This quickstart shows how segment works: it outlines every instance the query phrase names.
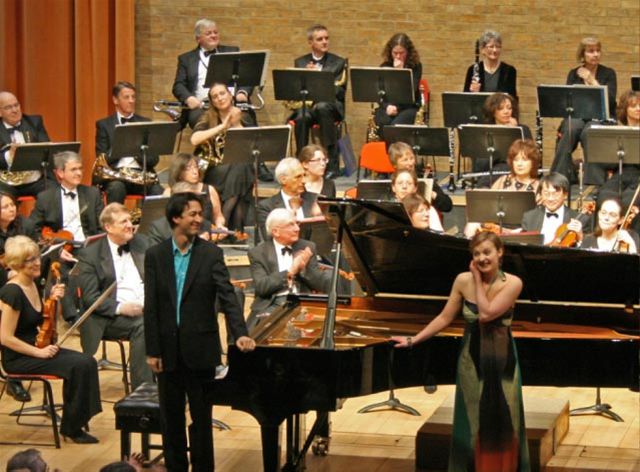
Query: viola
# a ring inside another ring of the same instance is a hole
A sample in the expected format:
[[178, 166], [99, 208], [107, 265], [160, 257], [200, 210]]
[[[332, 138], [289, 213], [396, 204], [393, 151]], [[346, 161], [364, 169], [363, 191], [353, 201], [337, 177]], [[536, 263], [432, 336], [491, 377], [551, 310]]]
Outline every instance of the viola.
[[[55, 343], [57, 339], [56, 325], [57, 323], [57, 313], [59, 309], [59, 302], [52, 297], [48, 297], [43, 304], [43, 322], [40, 326], [38, 332], [35, 345], [39, 348], [43, 348]], [[56, 280], [56, 284], [60, 283], [61, 276], [60, 269], [60, 262], [52, 262], [50, 269], [50, 273]]]
[[[548, 245], [552, 247], [575, 247], [579, 240], [579, 234], [575, 231], [568, 228], [568, 223], [560, 225], [556, 231], [553, 241]], [[596, 204], [594, 200], [589, 202], [585, 202], [582, 208], [581, 213], [578, 217], [579, 220], [584, 217], [593, 214]], [[580, 222], [584, 224], [584, 220]]]

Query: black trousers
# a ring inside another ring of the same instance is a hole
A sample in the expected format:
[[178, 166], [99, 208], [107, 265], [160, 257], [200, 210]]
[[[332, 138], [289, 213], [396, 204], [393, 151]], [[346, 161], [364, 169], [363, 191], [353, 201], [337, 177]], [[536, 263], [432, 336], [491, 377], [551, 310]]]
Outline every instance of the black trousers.
[[187, 458], [187, 438], [185, 432], [185, 395], [188, 400], [190, 414], [192, 422], [189, 426], [189, 444], [192, 472], [210, 472], [214, 470], [214, 454], [212, 424], [212, 406], [205, 398], [205, 386], [212, 383], [215, 375], [215, 370], [194, 371], [188, 368], [178, 355], [179, 360], [175, 370], [162, 372], [158, 376], [158, 384], [162, 422], [163, 450], [167, 469], [172, 472], [189, 472], [189, 462]]
[[[103, 186], [105, 191], [108, 204], [114, 202], [123, 203], [128, 194], [143, 194], [144, 190], [143, 185], [138, 185], [128, 182], [115, 180], [105, 183]], [[146, 195], [160, 195], [163, 193], [164, 189], [159, 183], [146, 187]]]
[[335, 122], [343, 119], [342, 114], [336, 104], [328, 102], [320, 102], [306, 110], [306, 114], [303, 116], [302, 109], [297, 110], [291, 117], [295, 122], [295, 133], [297, 152], [308, 144], [309, 133], [313, 124], [318, 123], [320, 130], [320, 136], [322, 145], [327, 149], [329, 161], [328, 166], [328, 170], [333, 171], [337, 171], [339, 167], [339, 150], [337, 144], [338, 138], [338, 134], [336, 130]]

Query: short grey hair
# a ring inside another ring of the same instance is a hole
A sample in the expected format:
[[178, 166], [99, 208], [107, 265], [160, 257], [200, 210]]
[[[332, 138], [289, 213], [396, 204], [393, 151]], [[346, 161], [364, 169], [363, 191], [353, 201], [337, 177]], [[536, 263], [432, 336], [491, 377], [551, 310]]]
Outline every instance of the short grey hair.
[[278, 208], [271, 211], [268, 216], [266, 220], [265, 226], [268, 234], [271, 235], [274, 228], [294, 218], [291, 212], [285, 208]]
[[307, 36], [307, 40], [309, 40], [313, 39], [313, 34], [318, 31], [328, 31], [327, 27], [321, 24], [314, 24], [308, 28], [306, 32]]
[[479, 39], [480, 47], [484, 49], [490, 41], [494, 41], [501, 45], [502, 41], [501, 34], [494, 30], [485, 30]]
[[278, 163], [275, 169], [275, 175], [277, 182], [282, 183], [281, 181], [282, 177], [288, 176], [295, 169], [303, 166], [298, 159], [293, 157], [285, 157]]
[[63, 170], [68, 162], [73, 161], [82, 163], [82, 158], [78, 153], [71, 151], [64, 151], [56, 153], [53, 157], [54, 169]]
[[216, 26], [216, 22], [215, 21], [204, 18], [198, 20], [195, 24], [194, 31], [195, 38], [197, 39], [205, 28], [212, 26]]

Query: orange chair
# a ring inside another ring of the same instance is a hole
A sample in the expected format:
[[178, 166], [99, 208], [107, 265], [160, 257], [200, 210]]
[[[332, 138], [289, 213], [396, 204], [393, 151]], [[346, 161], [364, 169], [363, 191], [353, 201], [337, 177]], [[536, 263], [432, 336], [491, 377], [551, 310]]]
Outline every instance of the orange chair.
[[381, 141], [377, 141], [375, 142], [365, 143], [361, 150], [358, 168], [357, 178], [359, 181], [360, 173], [360, 167], [378, 173], [393, 173], [395, 170], [390, 161], [385, 142]]
[[35, 206], [36, 202], [36, 198], [33, 196], [22, 196], [17, 198], [18, 209], [18, 213], [24, 217], [24, 218], [28, 218], [33, 210]]
[[419, 82], [419, 89], [422, 95], [421, 97], [421, 104], [424, 110], [424, 114], [423, 118], [425, 125], [429, 125], [430, 109], [430, 89], [427, 80], [423, 78]]

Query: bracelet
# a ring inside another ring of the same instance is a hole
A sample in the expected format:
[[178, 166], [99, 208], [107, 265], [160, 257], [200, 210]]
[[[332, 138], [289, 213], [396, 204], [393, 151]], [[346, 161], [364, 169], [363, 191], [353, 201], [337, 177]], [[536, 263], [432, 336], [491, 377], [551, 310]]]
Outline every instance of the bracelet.
[[412, 337], [408, 336], [410, 337], [406, 337], [406, 340], [408, 348], [412, 348], [413, 340], [412, 342]]

